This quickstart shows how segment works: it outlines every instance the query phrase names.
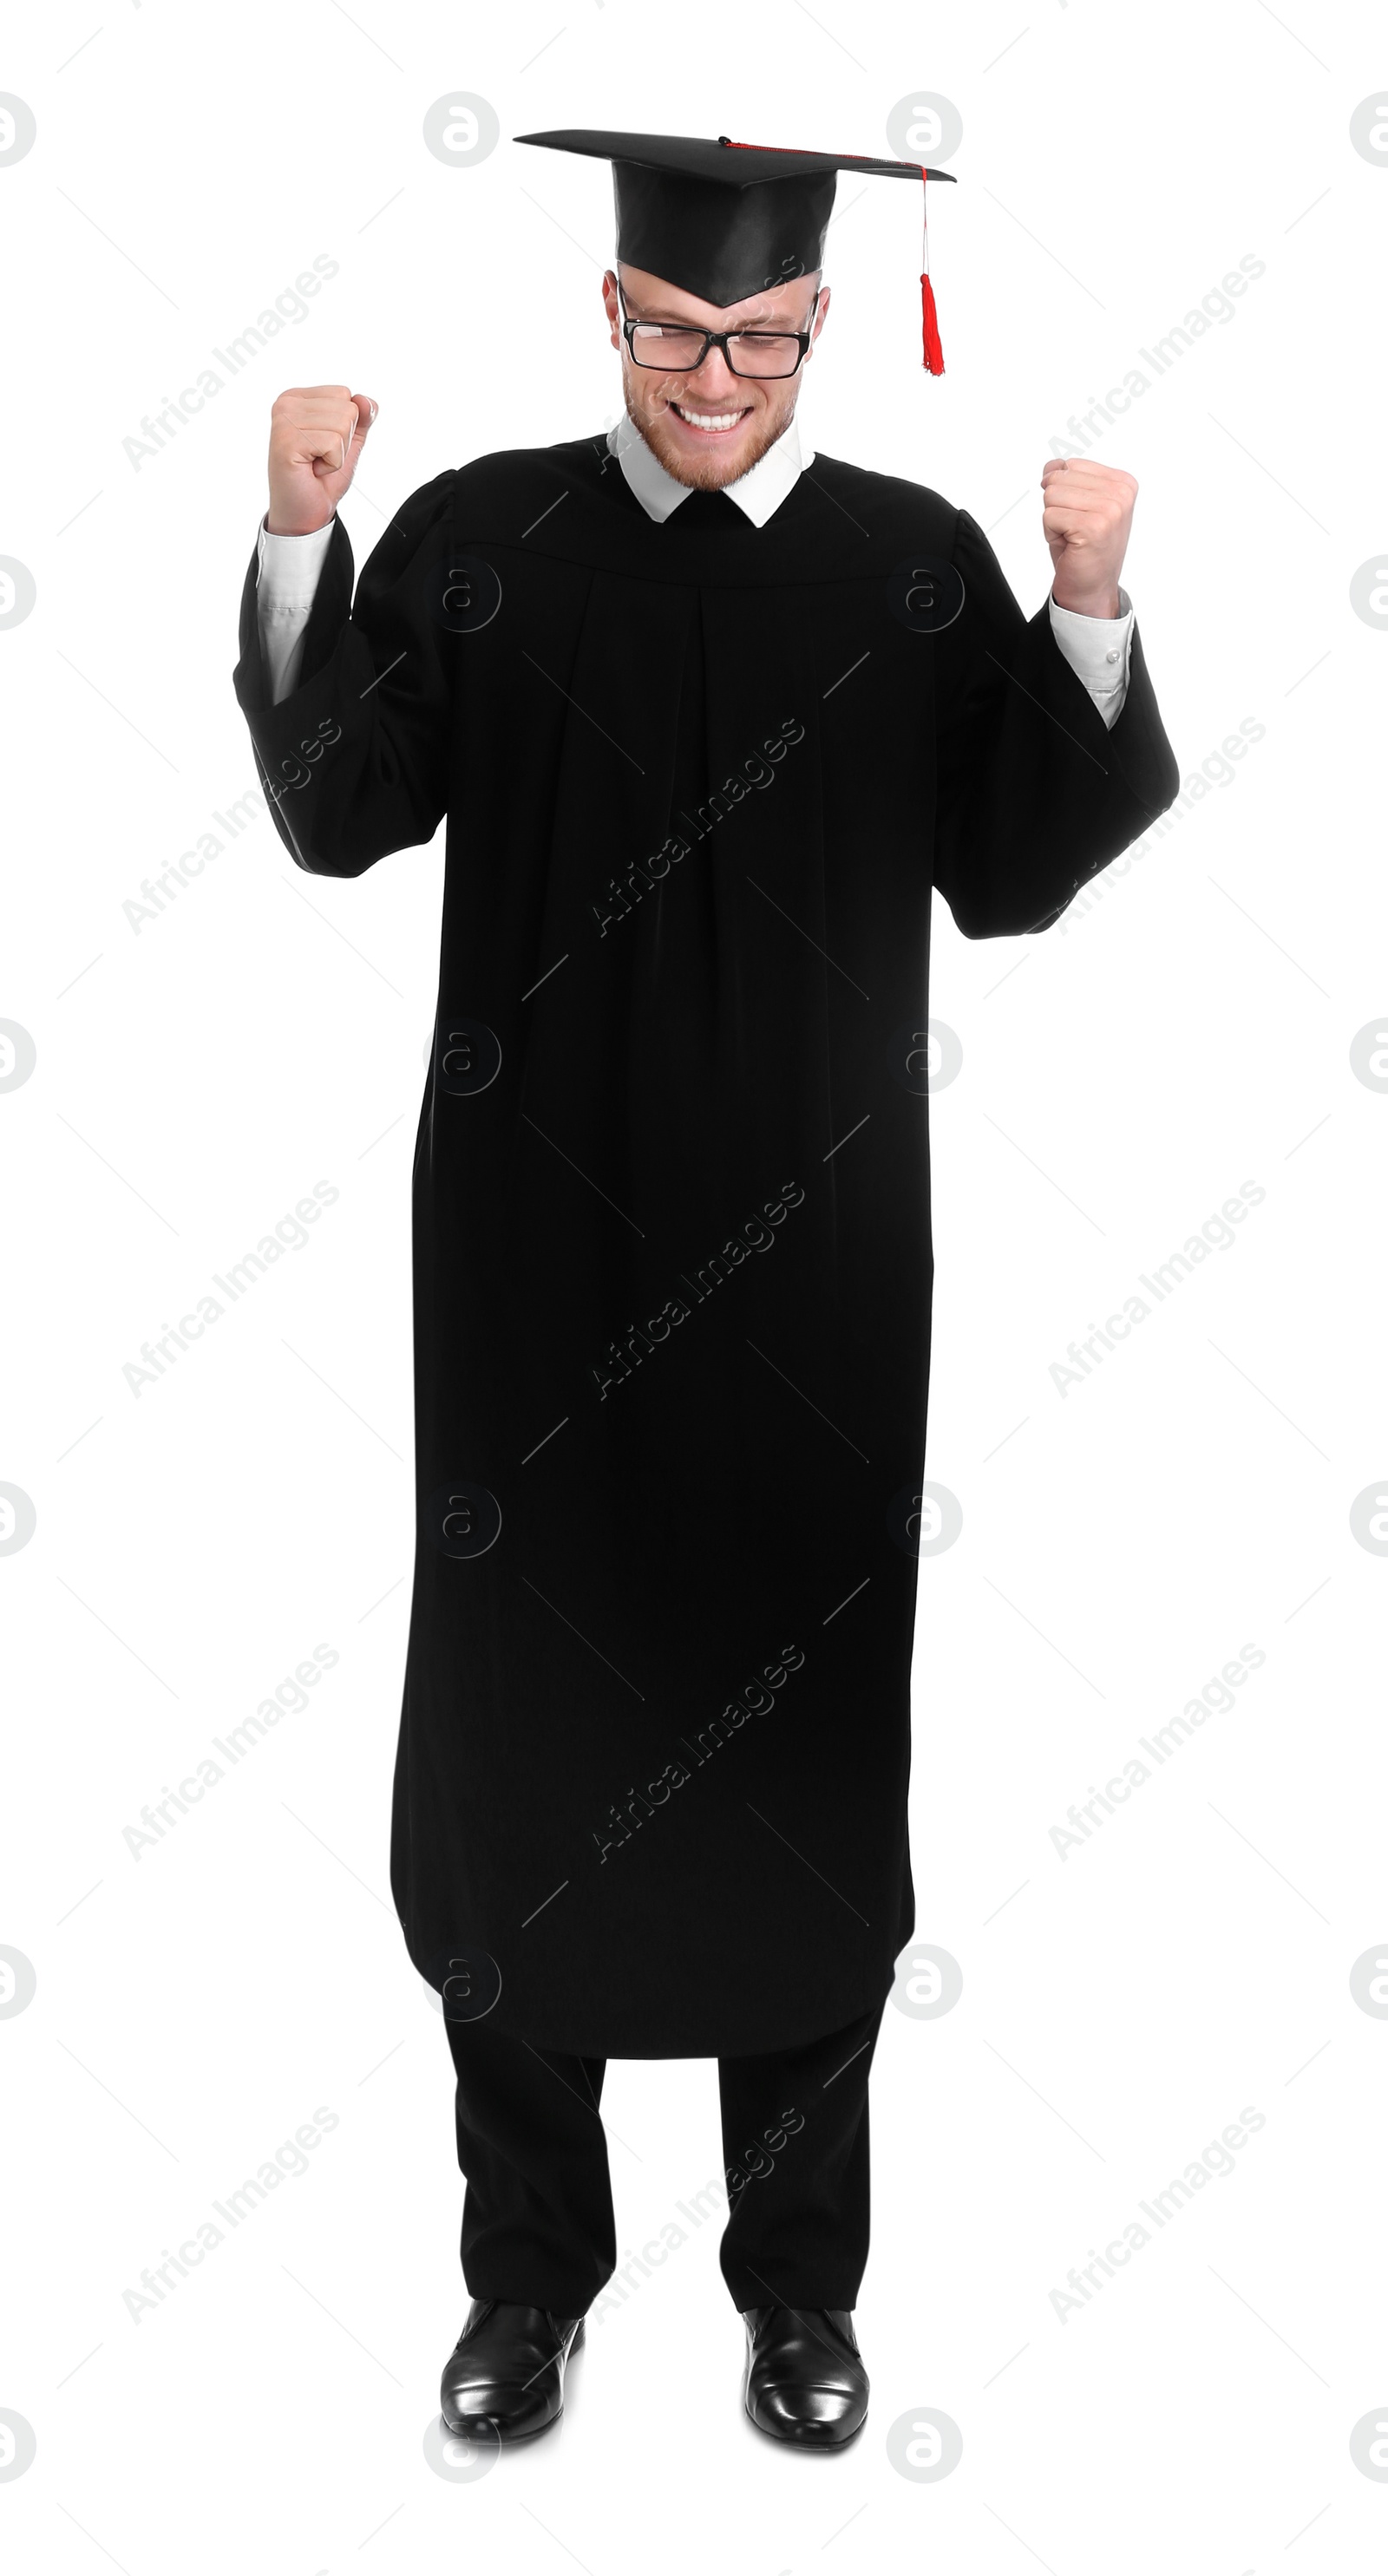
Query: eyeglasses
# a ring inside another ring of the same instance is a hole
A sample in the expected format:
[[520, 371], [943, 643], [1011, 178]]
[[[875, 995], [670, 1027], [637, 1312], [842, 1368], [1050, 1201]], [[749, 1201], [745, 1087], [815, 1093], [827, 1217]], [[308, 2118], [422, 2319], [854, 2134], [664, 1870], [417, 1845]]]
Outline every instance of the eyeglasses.
[[635, 365], [664, 372], [693, 372], [702, 366], [711, 346], [719, 348], [731, 373], [742, 377], [785, 378], [796, 374], [811, 345], [813, 331], [789, 332], [734, 331], [730, 333], [704, 330], [698, 327], [642, 322], [627, 317], [623, 306], [622, 333]]

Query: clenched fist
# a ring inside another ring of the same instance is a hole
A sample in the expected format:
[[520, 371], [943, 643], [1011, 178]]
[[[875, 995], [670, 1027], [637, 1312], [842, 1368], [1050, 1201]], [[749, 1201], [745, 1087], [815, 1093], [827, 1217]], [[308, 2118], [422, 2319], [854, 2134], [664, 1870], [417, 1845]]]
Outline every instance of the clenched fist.
[[1129, 537], [1138, 484], [1126, 471], [1079, 457], [1048, 460], [1041, 477], [1044, 499], [1042, 524], [1055, 569], [1052, 595], [1058, 605], [1089, 616], [1114, 617], [1120, 615], [1119, 577]]
[[288, 389], [274, 401], [268, 463], [270, 500], [267, 526], [269, 534], [300, 535], [314, 532], [327, 525], [351, 482], [363, 447], [379, 407], [373, 399], [341, 385]]

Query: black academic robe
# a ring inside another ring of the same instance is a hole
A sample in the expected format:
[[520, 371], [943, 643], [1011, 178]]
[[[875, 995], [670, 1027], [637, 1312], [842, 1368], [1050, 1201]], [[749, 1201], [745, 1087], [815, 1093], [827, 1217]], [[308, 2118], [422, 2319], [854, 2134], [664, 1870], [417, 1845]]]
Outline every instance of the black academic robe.
[[335, 524], [293, 695], [269, 706], [248, 573], [235, 684], [282, 840], [303, 869], [346, 878], [447, 826], [437, 1035], [419, 1120], [413, 1180], [417, 1550], [393, 1811], [391, 1882], [411, 1958], [458, 2018], [480, 2017], [542, 2049], [638, 2057], [783, 2049], [846, 2023], [881, 1999], [915, 1924], [907, 1832], [909, 1705], [933, 1274], [924, 1055], [932, 885], [970, 938], [1039, 931], [1174, 798], [1179, 777], [1135, 633], [1126, 705], [1109, 731], [1039, 611], [1025, 619], [978, 524], [931, 490], [820, 456], [760, 530], [721, 494], [693, 494], [664, 525], [647, 518], [600, 438], [489, 456], [442, 474], [406, 501], [354, 583], [347, 532]]

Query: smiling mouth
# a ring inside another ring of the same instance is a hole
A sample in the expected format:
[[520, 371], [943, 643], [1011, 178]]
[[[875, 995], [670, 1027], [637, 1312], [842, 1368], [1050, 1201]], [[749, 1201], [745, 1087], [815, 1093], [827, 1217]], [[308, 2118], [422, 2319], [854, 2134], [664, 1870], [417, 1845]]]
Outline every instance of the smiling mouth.
[[672, 401], [669, 406], [686, 426], [703, 435], [711, 436], [728, 435], [749, 414], [750, 406], [718, 412], [701, 411]]

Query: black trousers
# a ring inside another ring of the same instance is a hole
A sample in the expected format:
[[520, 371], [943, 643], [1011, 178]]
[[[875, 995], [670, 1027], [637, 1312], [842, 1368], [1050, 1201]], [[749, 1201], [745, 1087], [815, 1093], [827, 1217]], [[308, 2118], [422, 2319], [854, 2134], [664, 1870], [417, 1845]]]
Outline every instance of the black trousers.
[[[521, 2040], [493, 2031], [485, 2020], [445, 2023], [457, 2076], [457, 2149], [466, 2184], [461, 2241], [463, 2276], [471, 2296], [526, 2302], [569, 2317], [584, 2313], [616, 2270], [616, 2229], [600, 2103], [606, 2059], [539, 2052]], [[729, 2212], [720, 2247], [721, 2271], [736, 2306], [855, 2307], [869, 2243], [868, 2076], [885, 1999], [873, 2011], [844, 2028], [794, 2050], [718, 2059], [722, 2136]]]

